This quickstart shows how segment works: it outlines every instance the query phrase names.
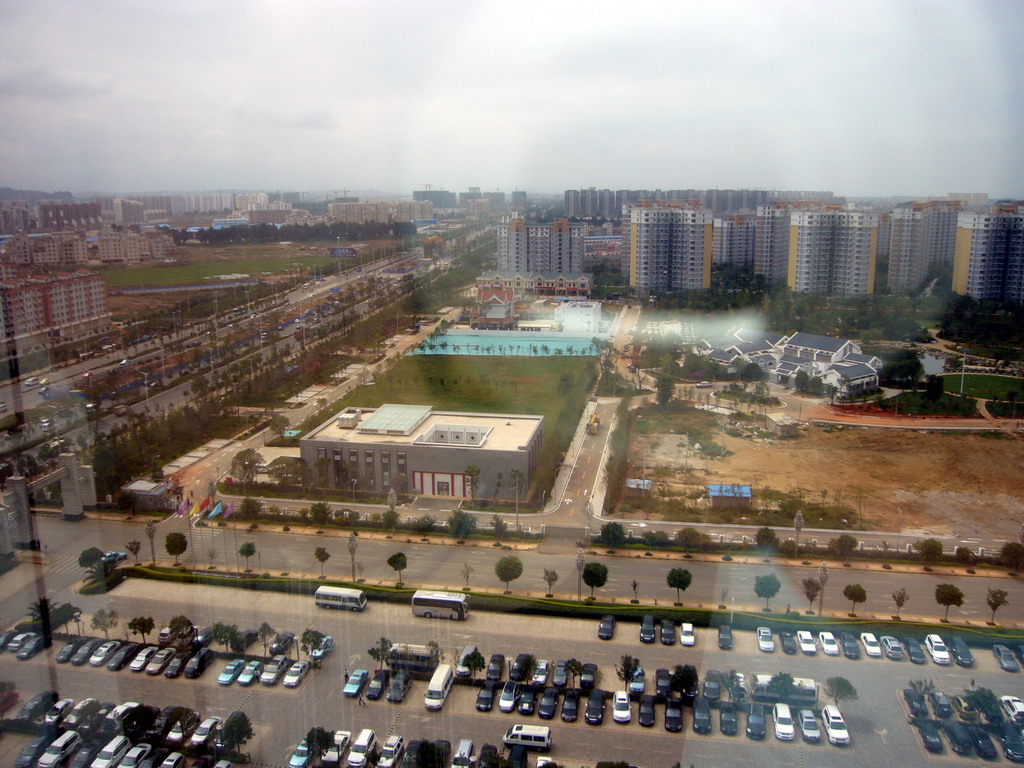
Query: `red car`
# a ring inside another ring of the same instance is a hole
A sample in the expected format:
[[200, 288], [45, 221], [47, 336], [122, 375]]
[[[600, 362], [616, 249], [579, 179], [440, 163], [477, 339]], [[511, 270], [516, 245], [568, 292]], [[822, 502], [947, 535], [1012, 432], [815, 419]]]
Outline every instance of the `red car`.
[[19, 699], [19, 693], [15, 690], [7, 690], [0, 692], [0, 713], [4, 713], [15, 705]]

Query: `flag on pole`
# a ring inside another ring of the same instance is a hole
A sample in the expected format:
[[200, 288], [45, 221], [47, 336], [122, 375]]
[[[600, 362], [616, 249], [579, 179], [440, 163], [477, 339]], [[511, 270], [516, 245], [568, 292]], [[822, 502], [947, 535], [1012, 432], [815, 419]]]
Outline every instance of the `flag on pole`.
[[210, 505], [210, 499], [207, 495], [199, 505], [199, 511], [202, 512], [206, 510]]
[[218, 502], [211, 512], [207, 517], [207, 519], [211, 519], [220, 515], [223, 507], [221, 502]]
[[184, 516], [184, 515], [188, 509], [188, 502], [183, 499], [180, 503], [177, 510], [177, 516]]
[[235, 510], [232, 502], [226, 510], [223, 515], [225, 519], [229, 517], [234, 514]]
[[192, 507], [189, 513], [190, 518], [198, 516], [200, 513], [200, 506], [197, 501]]

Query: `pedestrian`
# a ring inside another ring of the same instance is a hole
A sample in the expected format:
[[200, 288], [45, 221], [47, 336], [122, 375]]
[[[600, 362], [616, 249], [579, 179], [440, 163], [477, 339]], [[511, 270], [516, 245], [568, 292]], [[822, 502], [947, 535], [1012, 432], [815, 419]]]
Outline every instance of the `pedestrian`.
[[361, 706], [365, 706], [365, 702], [364, 697], [362, 693], [361, 692], [358, 698], [358, 704]]
[[788, 616], [790, 613], [790, 604], [787, 604], [786, 609], [786, 615]]
[[349, 681], [349, 673], [347, 669], [345, 669], [344, 672], [344, 678], [346, 685]]
[[975, 687], [975, 680], [973, 677], [970, 681], [970, 683], [969, 687], [972, 689], [976, 688]]

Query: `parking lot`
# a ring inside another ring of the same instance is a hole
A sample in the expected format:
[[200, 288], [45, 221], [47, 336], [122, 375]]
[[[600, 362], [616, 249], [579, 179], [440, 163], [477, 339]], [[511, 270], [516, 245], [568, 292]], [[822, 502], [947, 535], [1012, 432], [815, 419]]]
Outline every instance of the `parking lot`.
[[[844, 766], [964, 762], [949, 751], [936, 757], [925, 752], [910, 725], [900, 691], [913, 679], [934, 679], [936, 686], [954, 694], [972, 683], [990, 688], [997, 694], [1022, 694], [1021, 676], [1000, 671], [989, 651], [978, 650], [974, 669], [872, 659], [762, 653], [752, 632], [736, 632], [733, 651], [719, 651], [714, 632], [698, 629], [695, 647], [639, 643], [637, 624], [619, 624], [613, 640], [603, 641], [596, 637], [597, 622], [472, 612], [467, 622], [452, 622], [415, 618], [407, 606], [373, 603], [361, 614], [316, 609], [311, 599], [260, 593], [256, 602], [240, 601], [236, 590], [161, 585], [159, 592], [130, 580], [109, 598], [122, 616], [152, 615], [160, 621], [181, 609], [200, 627], [221, 620], [246, 628], [267, 620], [272, 626], [300, 633], [307, 625], [334, 636], [338, 647], [298, 687], [217, 685], [225, 661], [216, 662], [198, 680], [174, 679], [96, 668], [53, 664], [54, 648], [24, 662], [0, 655], [5, 679], [14, 680], [24, 699], [48, 687], [76, 700], [90, 695], [103, 701], [139, 701], [157, 706], [182, 703], [205, 717], [243, 709], [254, 723], [255, 737], [246, 748], [262, 764], [283, 765], [294, 746], [312, 725], [355, 732], [366, 726], [375, 729], [380, 739], [397, 732], [407, 739], [425, 738], [500, 744], [503, 732], [517, 721], [551, 725], [553, 737], [552, 759], [590, 765], [600, 759], [623, 759], [642, 768], [696, 764], [764, 765], [799, 764]], [[600, 665], [598, 687], [611, 692], [624, 687], [613, 670], [623, 654], [636, 655], [648, 673], [647, 692], [652, 691], [654, 669], [694, 664], [703, 680], [708, 669], [744, 672], [749, 683], [755, 675], [782, 672], [819, 681], [835, 676], [846, 677], [858, 688], [858, 700], [840, 703], [852, 740], [850, 747], [777, 741], [770, 730], [762, 743], [744, 736], [745, 717], [740, 716], [738, 736], [722, 735], [716, 711], [710, 735], [698, 735], [692, 731], [692, 712], [687, 708], [682, 733], [667, 733], [663, 726], [664, 706], [657, 705], [655, 726], [646, 729], [637, 723], [635, 702], [631, 724], [614, 723], [609, 704], [602, 726], [574, 723], [475, 709], [476, 688], [456, 685], [439, 713], [426, 712], [423, 705], [424, 682], [415, 682], [402, 704], [343, 697], [344, 672], [375, 667], [367, 652], [382, 635], [394, 642], [426, 643], [435, 639], [450, 662], [466, 643], [475, 643], [485, 657], [497, 651], [510, 659], [522, 652], [553, 661], [570, 657]], [[0, 761], [7, 765], [18, 740], [10, 737], [0, 745]]]

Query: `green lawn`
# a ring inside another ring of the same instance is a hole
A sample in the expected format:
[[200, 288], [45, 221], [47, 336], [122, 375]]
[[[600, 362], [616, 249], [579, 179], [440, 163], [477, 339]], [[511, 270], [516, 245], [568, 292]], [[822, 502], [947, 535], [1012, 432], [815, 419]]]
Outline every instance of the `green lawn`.
[[[255, 279], [262, 271], [277, 275], [286, 272], [295, 264], [301, 264], [305, 270], [333, 266], [338, 262], [325, 254], [309, 252], [294, 252], [279, 248], [272, 252], [281, 255], [270, 255], [253, 258], [231, 258], [181, 264], [163, 264], [137, 268], [117, 268], [100, 270], [109, 288], [154, 287], [209, 282], [204, 278], [228, 274], [247, 274]], [[271, 249], [261, 249], [265, 252]]]
[[[1004, 400], [1008, 391], [1015, 390], [1019, 396], [1024, 394], [1024, 379], [1015, 377], [985, 374], [965, 374], [964, 379], [964, 395], [978, 398]], [[943, 375], [944, 391], [959, 395], [961, 384], [961, 375], [957, 373]]]

